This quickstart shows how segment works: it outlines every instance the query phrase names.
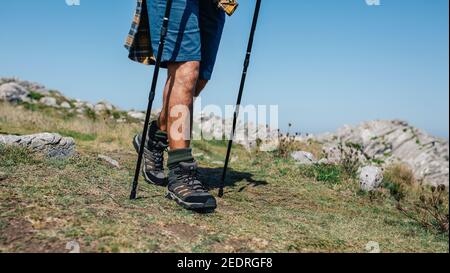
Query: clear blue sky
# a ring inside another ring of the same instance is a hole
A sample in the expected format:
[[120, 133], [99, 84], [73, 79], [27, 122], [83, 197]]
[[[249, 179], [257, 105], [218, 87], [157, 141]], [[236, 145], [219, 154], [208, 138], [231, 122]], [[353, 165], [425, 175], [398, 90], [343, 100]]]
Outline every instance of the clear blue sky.
[[[295, 128], [303, 132], [331, 131], [345, 124], [354, 124], [364, 120], [401, 118], [436, 135], [448, 137], [449, 111], [449, 28], [449, 0], [381, 0], [381, 7], [367, 6], [364, 0], [264, 0], [243, 104], [279, 104], [281, 128], [291, 121]], [[129, 61], [123, 43], [129, 28], [136, 0], [81, 0], [81, 7], [68, 7], [63, 0], [2, 0], [0, 6], [0, 76], [14, 76], [43, 83], [72, 97], [93, 101], [105, 99], [123, 108], [145, 109], [149, 84], [151, 80], [151, 68]], [[241, 6], [236, 14], [228, 19], [213, 80], [203, 94], [203, 104], [215, 103], [219, 105], [234, 104], [236, 97], [253, 9], [254, 1], [240, 0]], [[157, 107], [162, 97], [157, 95]]]

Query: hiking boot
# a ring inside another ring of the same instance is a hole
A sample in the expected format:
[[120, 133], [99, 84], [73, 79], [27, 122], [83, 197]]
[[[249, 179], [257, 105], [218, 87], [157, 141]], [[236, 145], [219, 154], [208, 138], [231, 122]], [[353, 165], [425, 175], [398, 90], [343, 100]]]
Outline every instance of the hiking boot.
[[198, 178], [198, 164], [194, 161], [189, 162], [180, 162], [175, 165], [170, 167], [169, 174], [168, 198], [173, 200], [183, 207], [189, 210], [204, 211], [211, 211], [216, 209], [217, 205], [216, 200], [205, 188]]
[[[167, 186], [168, 182], [167, 178], [164, 171], [164, 153], [168, 146], [167, 135], [163, 132], [159, 130], [157, 125], [155, 121], [150, 126], [148, 137], [144, 148], [143, 167], [143, 174], [146, 182], [152, 184], [159, 186]], [[138, 134], [140, 135], [136, 135], [133, 141], [133, 145], [139, 154], [139, 148], [141, 144], [142, 138], [142, 134]]]

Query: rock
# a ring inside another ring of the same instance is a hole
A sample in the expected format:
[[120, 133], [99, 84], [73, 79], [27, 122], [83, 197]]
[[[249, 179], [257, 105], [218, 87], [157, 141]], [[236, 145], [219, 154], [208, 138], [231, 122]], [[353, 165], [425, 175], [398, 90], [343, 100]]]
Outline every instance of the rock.
[[52, 97], [45, 97], [40, 99], [40, 103], [50, 107], [54, 107], [57, 108], [58, 106], [56, 98]]
[[106, 111], [106, 109], [105, 105], [101, 104], [96, 104], [94, 107], [95, 112], [98, 112], [96, 113]]
[[[240, 120], [238, 120], [235, 137], [234, 138], [234, 143], [239, 144], [248, 150], [252, 150], [258, 148], [258, 140], [262, 140], [260, 147], [263, 151], [272, 151], [278, 149], [278, 132], [267, 127], [267, 125], [261, 125], [257, 126], [251, 123], [245, 124]], [[233, 120], [232, 118], [227, 119], [217, 116], [213, 113], [209, 113], [201, 112], [200, 114], [196, 113], [194, 116], [193, 135], [195, 140], [200, 138], [208, 140], [222, 140], [225, 135], [227, 140], [228, 140], [232, 130]]]
[[94, 105], [90, 103], [85, 103], [84, 105], [87, 109], [94, 110]]
[[78, 109], [82, 109], [85, 105], [85, 103], [77, 100], [78, 101], [74, 102], [74, 107]]
[[105, 109], [109, 111], [113, 111], [115, 107], [110, 103], [106, 101], [103, 101], [98, 104], [102, 104], [105, 108]]
[[363, 168], [362, 167], [360, 174], [360, 186], [361, 190], [368, 192], [373, 191], [378, 188], [381, 184], [383, 180], [383, 171], [381, 168], [373, 166], [367, 166]]
[[114, 106], [110, 103], [106, 101], [103, 101], [98, 103], [94, 106], [95, 113], [96, 112], [98, 113], [108, 111], [112, 111], [114, 110]]
[[9, 102], [20, 102], [24, 100], [28, 96], [29, 92], [25, 88], [18, 84], [13, 82], [9, 82], [11, 83], [6, 83], [1, 85], [0, 88], [0, 100], [3, 100]]
[[0, 85], [4, 83], [15, 83], [21, 86], [27, 90], [29, 90], [38, 93], [43, 94], [43, 95], [48, 93], [48, 90], [43, 85], [36, 83], [27, 81], [23, 81], [17, 78], [0, 78]]
[[110, 165], [115, 168], [119, 169], [120, 167], [120, 166], [119, 162], [113, 159], [112, 158], [105, 155], [98, 155], [98, 158], [102, 160]]
[[142, 112], [132, 111], [131, 111], [127, 113], [128, 116], [135, 119], [140, 120], [145, 120], [146, 114]]
[[366, 157], [364, 156], [363, 152], [355, 148], [344, 145], [340, 146], [339, 144], [325, 144], [323, 147], [323, 152], [326, 156], [326, 158], [329, 164], [340, 164], [344, 158], [345, 156], [349, 156], [351, 155], [356, 160], [360, 162], [364, 162], [366, 161]]
[[60, 107], [64, 109], [71, 109], [72, 108], [70, 104], [68, 102], [65, 102], [61, 103]]
[[[374, 159], [386, 166], [393, 163], [403, 163], [412, 169], [417, 180], [425, 184], [438, 185], [443, 184], [448, 187], [449, 183], [449, 141], [431, 136], [422, 130], [415, 128], [404, 121], [396, 120], [376, 120], [363, 123], [355, 127], [349, 126], [345, 126], [333, 134], [329, 133], [317, 136], [315, 140], [323, 143], [327, 154], [331, 155], [328, 159], [331, 161], [339, 162], [341, 157], [340, 152], [337, 146], [340, 143], [350, 143], [358, 145], [361, 149], [360, 153], [366, 155], [369, 159]], [[367, 159], [362, 158], [363, 163], [367, 163]]]
[[67, 158], [72, 156], [75, 152], [75, 143], [73, 138], [62, 137], [58, 134], [46, 133], [30, 135], [23, 136], [9, 135], [0, 135], [0, 144], [9, 145], [15, 145], [33, 150], [39, 152], [43, 152], [48, 156], [52, 158]]
[[308, 152], [302, 151], [296, 151], [291, 154], [291, 156], [298, 164], [303, 165], [311, 165], [317, 162], [315, 158], [314, 155]]

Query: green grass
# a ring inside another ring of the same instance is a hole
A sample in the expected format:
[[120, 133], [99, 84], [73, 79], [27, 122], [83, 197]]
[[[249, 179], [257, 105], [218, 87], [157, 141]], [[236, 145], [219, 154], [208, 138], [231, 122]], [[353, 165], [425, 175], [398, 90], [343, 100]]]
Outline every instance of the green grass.
[[[3, 112], [1, 130], [28, 133], [32, 130], [59, 131], [63, 128], [73, 128], [62, 132], [76, 138], [78, 155], [65, 161], [50, 159], [23, 149], [0, 146], [0, 216], [0, 252], [67, 252], [65, 245], [74, 240], [79, 243], [82, 252], [333, 252], [364, 252], [366, 244], [371, 241], [379, 242], [382, 252], [449, 252], [449, 236], [426, 229], [397, 210], [395, 199], [386, 188], [374, 195], [360, 193], [358, 183], [343, 172], [339, 166], [321, 165], [306, 167], [297, 166], [291, 159], [278, 158], [275, 153], [249, 152], [238, 145], [234, 146], [227, 182], [225, 197], [218, 200], [218, 210], [211, 214], [199, 214], [185, 210], [166, 198], [166, 189], [141, 183], [139, 189], [139, 200], [128, 200], [136, 157], [130, 140], [138, 128], [133, 125], [105, 125], [98, 121], [84, 120], [60, 121], [60, 117], [48, 116], [40, 123], [35, 122], [42, 116], [27, 110], [15, 113], [8, 109]], [[216, 196], [223, 166], [213, 163], [225, 159], [226, 142], [193, 141], [194, 154], [200, 154], [201, 177]], [[121, 168], [115, 170], [97, 158], [98, 153], [105, 154], [119, 161]], [[98, 136], [86, 134], [88, 128], [98, 129]]]
[[28, 95], [28, 97], [34, 100], [38, 101], [44, 97], [45, 96], [41, 94], [33, 91], [30, 91]]
[[59, 130], [58, 133], [66, 137], [71, 137], [75, 139], [75, 140], [84, 141], [94, 141], [97, 139], [97, 135], [95, 134], [87, 134], [69, 130]]
[[303, 171], [306, 176], [306, 177], [314, 179], [320, 182], [324, 182], [332, 184], [340, 184], [342, 181], [344, 175], [343, 174], [341, 166], [326, 164], [315, 164], [317, 165], [307, 166], [302, 166]]
[[[128, 201], [129, 188], [135, 155], [111, 154], [116, 158], [121, 158], [122, 170], [115, 170], [98, 161], [95, 155], [84, 152], [78, 157], [61, 161], [46, 159], [22, 149], [2, 147], [0, 155], [0, 171], [8, 173], [6, 180], [0, 182], [0, 215], [1, 251], [34, 251], [38, 246], [46, 246], [38, 252], [64, 251], [65, 243], [74, 240], [79, 242], [83, 252], [309, 252], [362, 252], [369, 241], [379, 242], [384, 252], [448, 252], [448, 236], [432, 233], [399, 214], [393, 205], [394, 201], [387, 196], [380, 200], [372, 200], [366, 195], [351, 194], [357, 191], [357, 185], [348, 181], [337, 183], [334, 177], [338, 170], [325, 166], [316, 167], [317, 180], [309, 178], [302, 169], [294, 166], [287, 160], [278, 160], [267, 154], [259, 154], [256, 165], [246, 152], [239, 148], [234, 150], [244, 161], [232, 164], [225, 199], [219, 199], [219, 209], [213, 214], [198, 214], [184, 210], [165, 198], [165, 189], [141, 184], [138, 201]], [[220, 169], [206, 161], [201, 161], [202, 176], [216, 192], [216, 185], [220, 179]], [[215, 143], [210, 149], [218, 149]]]

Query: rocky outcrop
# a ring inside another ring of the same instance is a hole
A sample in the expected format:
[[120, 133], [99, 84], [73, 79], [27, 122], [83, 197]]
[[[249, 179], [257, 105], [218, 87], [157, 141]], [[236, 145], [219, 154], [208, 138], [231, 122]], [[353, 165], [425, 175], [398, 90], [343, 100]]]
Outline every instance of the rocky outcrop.
[[57, 109], [71, 113], [75, 113], [79, 115], [79, 117], [89, 117], [93, 119], [94, 115], [99, 116], [106, 117], [117, 120], [124, 120], [122, 118], [127, 116], [125, 112], [121, 112], [119, 108], [106, 101], [102, 101], [94, 105], [93, 104], [76, 99], [68, 98], [61, 93], [55, 90], [50, 90], [39, 84], [21, 80], [14, 78], [0, 78], [0, 101], [3, 101], [19, 103], [23, 102]]
[[327, 133], [313, 138], [324, 144], [326, 152], [332, 151], [333, 160], [339, 160], [340, 155], [338, 145], [343, 143], [358, 149], [362, 160], [376, 162], [382, 165], [388, 165], [394, 163], [402, 163], [408, 165], [414, 173], [417, 179], [424, 183], [435, 185], [445, 184], [448, 188], [449, 182], [449, 144], [447, 140], [434, 137], [421, 130], [410, 125], [406, 122], [397, 120], [392, 121], [379, 120], [366, 122], [354, 127], [350, 126], [345, 126], [333, 134]]
[[22, 87], [27, 90], [31, 90], [38, 93], [45, 95], [49, 95], [50, 93], [48, 89], [44, 86], [40, 84], [32, 82], [26, 81], [21, 80], [17, 78], [0, 78], [0, 86], [4, 84], [10, 83], [14, 83], [21, 86]]
[[[278, 130], [272, 130], [266, 125], [256, 125], [252, 123], [244, 123], [238, 120], [235, 135], [233, 139], [235, 144], [239, 144], [250, 150], [259, 148], [263, 151], [272, 151], [277, 149], [279, 144]], [[194, 127], [194, 138], [200, 138], [208, 140], [220, 140], [224, 139], [229, 140], [232, 131], [233, 119], [224, 119], [213, 114], [200, 113], [199, 115], [195, 115], [193, 120], [194, 122], [193, 129]]]
[[66, 158], [70, 157], [74, 154], [75, 150], [75, 141], [71, 138], [63, 137], [58, 134], [42, 133], [43, 134], [38, 134], [22, 136], [10, 135], [0, 135], [0, 144], [5, 145], [14, 145], [30, 149], [31, 150], [44, 153], [48, 156], [52, 158]]
[[9, 102], [18, 102], [22, 101], [26, 99], [29, 93], [29, 91], [20, 85], [16, 83], [12, 82], [9, 82], [4, 84], [0, 85], [0, 100], [3, 100]]

